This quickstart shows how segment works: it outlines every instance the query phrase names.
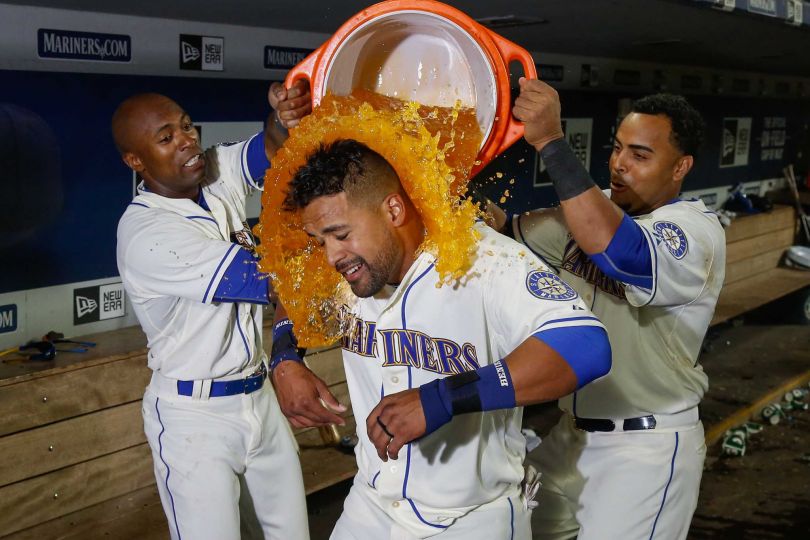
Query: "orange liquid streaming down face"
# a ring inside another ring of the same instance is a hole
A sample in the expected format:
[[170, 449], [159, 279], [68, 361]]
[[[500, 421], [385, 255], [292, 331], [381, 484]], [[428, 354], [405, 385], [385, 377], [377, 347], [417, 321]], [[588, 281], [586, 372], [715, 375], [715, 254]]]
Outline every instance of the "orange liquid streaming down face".
[[474, 110], [459, 107], [447, 108], [421, 106], [361, 90], [356, 90], [349, 96], [326, 96], [318, 107], [294, 129], [266, 172], [260, 222], [256, 231], [260, 239], [261, 269], [269, 274], [275, 291], [294, 324], [300, 347], [313, 347], [335, 343], [344, 333], [340, 309], [354, 300], [349, 286], [327, 261], [324, 250], [303, 232], [299, 212], [285, 212], [282, 207], [288, 184], [294, 174], [320, 145], [342, 139], [353, 139], [366, 145], [390, 162], [422, 217], [427, 233], [422, 249], [437, 256], [436, 268], [444, 284], [463, 279], [472, 262], [477, 236], [472, 226], [480, 211], [471, 201], [461, 199], [482, 138]]

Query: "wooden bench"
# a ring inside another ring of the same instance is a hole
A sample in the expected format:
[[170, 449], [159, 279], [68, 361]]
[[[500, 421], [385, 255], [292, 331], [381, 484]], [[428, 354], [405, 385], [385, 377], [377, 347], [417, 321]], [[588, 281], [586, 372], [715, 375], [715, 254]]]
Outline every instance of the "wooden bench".
[[[151, 374], [146, 361], [145, 337], [138, 326], [81, 338], [99, 344], [85, 354], [58, 353], [55, 360], [48, 362], [26, 362], [8, 355], [0, 366], [0, 537], [16, 539], [168, 538], [168, 529], [156, 488], [151, 455], [143, 430], [141, 399]], [[317, 427], [295, 431], [300, 448], [305, 487], [308, 494], [353, 476], [356, 471], [354, 454], [340, 451], [334, 444], [326, 444]], [[307, 356], [307, 362], [344, 404], [349, 404], [340, 350], [333, 347]], [[346, 426], [338, 429], [337, 437], [355, 432], [354, 419], [350, 414]]]
[[739, 217], [726, 229], [726, 276], [711, 325], [721, 323], [810, 285], [810, 271], [781, 267], [780, 262], [786, 249], [794, 243], [798, 225], [795, 208], [777, 205], [772, 212]]

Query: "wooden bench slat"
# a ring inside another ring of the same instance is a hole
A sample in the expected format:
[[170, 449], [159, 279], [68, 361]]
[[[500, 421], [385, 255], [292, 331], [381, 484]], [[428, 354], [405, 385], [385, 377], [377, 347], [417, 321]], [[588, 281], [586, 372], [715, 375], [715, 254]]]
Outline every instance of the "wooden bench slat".
[[726, 243], [729, 244], [751, 237], [761, 235], [786, 228], [795, 230], [796, 225], [795, 210], [789, 206], [776, 205], [771, 212], [745, 216], [735, 219], [726, 230]]
[[2, 388], [3, 399], [0, 403], [0, 435], [9, 434], [141, 399], [145, 388], [151, 376], [151, 372], [146, 366], [145, 354], [49, 376], [30, 379]]
[[156, 485], [149, 486], [108, 500], [12, 534], [6, 540], [40, 540], [47, 537], [56, 540], [87, 540], [99, 538], [130, 538], [164, 540], [169, 536], [167, 523], [161, 505]]
[[155, 482], [149, 445], [143, 444], [89, 461], [0, 488], [0, 536], [24, 529], [150, 485]]
[[[67, 372], [76, 369], [82, 369], [102, 363], [107, 363], [133, 356], [144, 356], [146, 352], [146, 338], [140, 327], [134, 326], [111, 331], [82, 336], [75, 338], [82, 341], [95, 342], [96, 346], [90, 348], [84, 353], [57, 352], [55, 359], [50, 361], [25, 361], [22, 355], [13, 355], [4, 356], [0, 366], [0, 388], [34, 378], [51, 376]], [[63, 344], [58, 347], [72, 348], [71, 344]]]
[[0, 438], [0, 486], [42, 474], [146, 442], [141, 413], [141, 400], [130, 403]]
[[711, 324], [718, 324], [810, 285], [810, 271], [805, 271], [786, 268], [775, 268], [769, 271], [736, 282], [723, 288]]
[[770, 233], [764, 234], [737, 241], [727, 245], [726, 260], [727, 264], [757, 256], [767, 251], [771, 251], [779, 248], [785, 249], [793, 244], [795, 235], [793, 228], [786, 228]]
[[743, 279], [767, 272], [776, 268], [784, 253], [784, 248], [780, 247], [775, 249], [764, 252], [756, 256], [745, 259], [726, 265], [726, 273], [724, 283], [724, 288]]
[[310, 494], [335, 484], [339, 482], [353, 477], [357, 471], [356, 461], [353, 453], [343, 453], [332, 447], [320, 447], [316, 448], [305, 448], [301, 450], [302, 469], [306, 494]]

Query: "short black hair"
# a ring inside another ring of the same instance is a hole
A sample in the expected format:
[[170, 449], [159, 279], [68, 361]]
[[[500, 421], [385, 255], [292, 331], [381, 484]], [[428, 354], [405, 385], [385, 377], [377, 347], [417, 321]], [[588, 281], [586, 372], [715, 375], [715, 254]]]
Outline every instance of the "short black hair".
[[293, 211], [305, 208], [316, 198], [346, 192], [358, 194], [367, 199], [371, 199], [370, 195], [382, 193], [382, 189], [396, 190], [399, 179], [391, 166], [384, 158], [364, 144], [352, 139], [341, 139], [328, 144], [322, 144], [307, 159], [306, 164], [299, 168], [291, 180], [283, 205], [284, 210]]
[[704, 140], [705, 124], [701, 115], [683, 96], [664, 93], [660, 93], [643, 97], [632, 103], [631, 112], [653, 115], [664, 115], [670, 119], [672, 128], [671, 142], [685, 155], [696, 156]]

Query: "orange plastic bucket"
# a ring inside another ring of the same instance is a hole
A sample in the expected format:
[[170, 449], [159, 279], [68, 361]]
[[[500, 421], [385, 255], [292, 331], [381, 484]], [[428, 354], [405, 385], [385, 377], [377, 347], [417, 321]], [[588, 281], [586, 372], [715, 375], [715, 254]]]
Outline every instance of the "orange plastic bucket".
[[360, 12], [345, 22], [333, 36], [288, 73], [285, 83], [289, 88], [298, 79], [309, 79], [314, 107], [328, 91], [336, 95], [347, 95], [357, 87], [400, 99], [417, 101], [429, 106], [453, 106], [457, 99], [465, 106], [474, 107], [483, 136], [477, 164], [471, 174], [475, 174], [523, 135], [523, 125], [511, 116], [509, 62], [520, 62], [527, 77], [536, 79], [536, 70], [533, 58], [526, 50], [485, 28], [457, 9], [434, 0], [389, 0], [374, 5]]

